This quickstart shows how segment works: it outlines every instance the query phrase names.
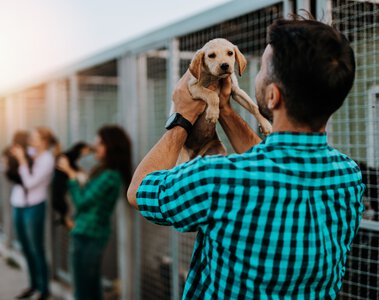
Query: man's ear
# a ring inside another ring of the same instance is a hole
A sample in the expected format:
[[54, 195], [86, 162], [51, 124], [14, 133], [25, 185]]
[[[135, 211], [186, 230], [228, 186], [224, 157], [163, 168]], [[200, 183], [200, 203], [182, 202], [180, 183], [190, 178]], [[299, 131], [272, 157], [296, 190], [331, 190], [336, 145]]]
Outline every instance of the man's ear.
[[193, 76], [199, 80], [200, 78], [202, 67], [203, 63], [204, 55], [205, 54], [203, 50], [198, 50], [192, 60], [189, 67], [189, 70]]
[[281, 92], [279, 88], [275, 83], [271, 83], [268, 87], [269, 88], [268, 97], [269, 95], [268, 103], [268, 107], [271, 111], [272, 110], [279, 107], [280, 106], [282, 101], [282, 97]]
[[242, 75], [245, 70], [247, 66], [247, 61], [245, 57], [240, 51], [236, 45], [234, 48], [235, 54], [235, 58], [238, 65], [239, 72], [239, 76], [243, 76]]

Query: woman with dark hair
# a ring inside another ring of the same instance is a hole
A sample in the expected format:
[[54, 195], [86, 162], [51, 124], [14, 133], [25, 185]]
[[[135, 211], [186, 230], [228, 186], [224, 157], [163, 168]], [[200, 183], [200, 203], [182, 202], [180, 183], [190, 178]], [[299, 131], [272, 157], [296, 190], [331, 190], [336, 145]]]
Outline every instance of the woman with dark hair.
[[66, 157], [61, 157], [58, 161], [58, 168], [67, 174], [69, 178], [69, 190], [76, 212], [74, 219], [74, 226], [71, 232], [71, 247], [70, 251], [72, 274], [76, 300], [99, 300], [103, 298], [101, 284], [101, 262], [103, 253], [111, 232], [111, 217], [122, 186], [126, 188], [131, 180], [131, 148], [129, 139], [123, 129], [118, 126], [108, 125], [99, 129], [94, 148], [95, 158], [100, 162], [91, 172], [89, 180], [84, 187], [81, 187], [77, 179], [77, 172], [71, 167]]

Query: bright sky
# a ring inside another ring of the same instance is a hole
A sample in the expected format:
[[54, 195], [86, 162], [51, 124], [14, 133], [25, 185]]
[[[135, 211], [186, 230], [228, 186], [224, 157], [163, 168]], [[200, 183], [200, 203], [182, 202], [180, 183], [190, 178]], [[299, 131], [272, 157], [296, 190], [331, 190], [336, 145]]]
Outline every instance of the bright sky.
[[70, 0], [0, 0], [0, 92], [16, 85], [60, 68], [139, 35], [214, 6], [219, 5], [229, 0]]

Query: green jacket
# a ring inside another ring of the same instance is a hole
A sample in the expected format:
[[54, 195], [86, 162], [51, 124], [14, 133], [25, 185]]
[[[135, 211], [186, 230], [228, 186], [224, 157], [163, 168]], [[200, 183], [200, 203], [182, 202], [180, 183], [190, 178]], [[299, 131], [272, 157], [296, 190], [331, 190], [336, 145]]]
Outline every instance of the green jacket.
[[78, 181], [74, 179], [69, 181], [68, 185], [72, 200], [76, 209], [75, 220], [74, 219], [75, 225], [71, 233], [72, 234], [77, 234], [84, 235], [96, 238], [102, 238], [106, 239], [110, 236], [111, 230], [111, 216], [118, 198], [122, 184], [122, 178], [119, 172], [112, 170], [105, 170], [96, 177], [92, 179], [83, 187], [79, 185]]

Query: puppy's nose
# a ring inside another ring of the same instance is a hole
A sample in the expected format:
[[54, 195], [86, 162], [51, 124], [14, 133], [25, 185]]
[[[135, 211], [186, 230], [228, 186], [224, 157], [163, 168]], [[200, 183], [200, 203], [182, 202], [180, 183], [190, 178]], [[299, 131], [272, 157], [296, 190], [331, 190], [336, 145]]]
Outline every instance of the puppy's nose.
[[227, 63], [222, 63], [220, 66], [220, 67], [223, 71], [227, 71], [229, 68], [229, 64]]

